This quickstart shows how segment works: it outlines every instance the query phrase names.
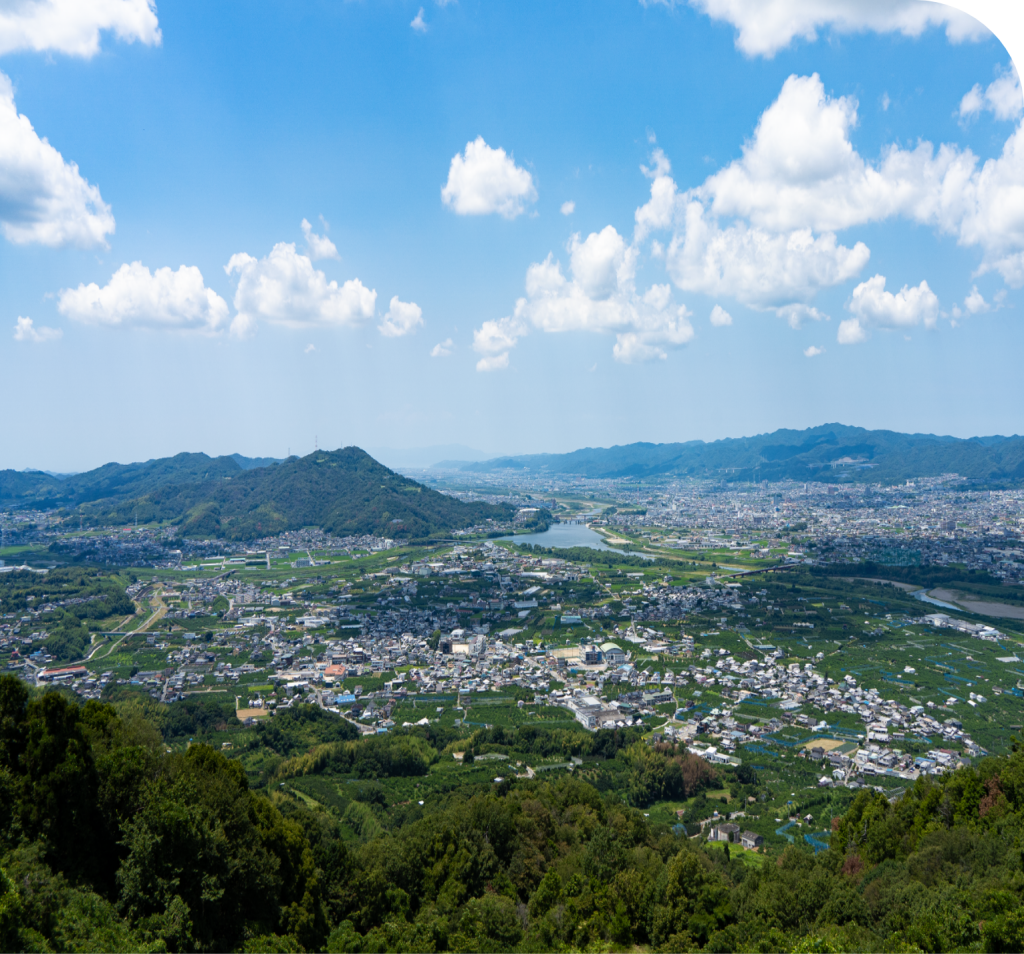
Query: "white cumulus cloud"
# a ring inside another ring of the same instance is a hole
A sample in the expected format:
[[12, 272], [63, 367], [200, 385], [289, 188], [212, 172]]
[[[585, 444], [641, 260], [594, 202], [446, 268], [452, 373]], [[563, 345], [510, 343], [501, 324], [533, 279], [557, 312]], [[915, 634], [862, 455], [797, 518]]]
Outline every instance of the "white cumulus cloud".
[[809, 319], [817, 321], [829, 318], [813, 306], [801, 303], [793, 303], [775, 308], [775, 313], [780, 317], [785, 319], [791, 328], [798, 329], [802, 327], [804, 321]]
[[[843, 34], [866, 32], [888, 33], [897, 32], [905, 36], [918, 37], [929, 27], [944, 27], [950, 41], [978, 40], [990, 34], [981, 23], [964, 13], [938, 3], [924, 3], [917, 0], [689, 0], [692, 5], [715, 20], [727, 22], [737, 29], [736, 45], [745, 55], [771, 57], [797, 39], [813, 42], [823, 28]], [[648, 4], [658, 2], [673, 6], [675, 0], [641, 0]]]
[[[691, 313], [684, 305], [671, 310], [649, 312], [640, 315], [635, 323], [636, 330], [617, 333], [613, 354], [615, 360], [628, 364], [668, 358], [666, 348], [676, 348], [688, 344], [694, 337], [694, 330], [689, 319]], [[650, 304], [651, 293], [645, 296], [645, 303]]]
[[449, 337], [444, 341], [436, 344], [430, 352], [430, 356], [434, 358], [445, 357], [449, 356], [452, 352], [454, 348], [453, 340]]
[[416, 15], [410, 24], [411, 28], [415, 31], [421, 33], [426, 33], [428, 28], [424, 18], [424, 8], [420, 7]]
[[[982, 256], [976, 274], [997, 270], [1008, 284], [1024, 286], [1024, 124], [1009, 137], [1000, 155], [983, 163], [967, 148], [921, 142], [909, 149], [893, 144], [882, 149], [878, 160], [866, 160], [855, 148], [850, 136], [857, 123], [858, 102], [851, 96], [829, 96], [819, 75], [788, 77], [775, 101], [765, 110], [739, 158], [691, 189], [681, 190], [674, 181], [669, 158], [654, 145], [649, 165], [640, 168], [650, 182], [650, 198], [635, 211], [633, 240], [629, 243], [611, 226], [587, 236], [573, 235], [568, 242], [568, 273], [553, 254], [527, 268], [526, 295], [518, 300], [509, 320], [517, 332], [492, 350], [476, 349], [487, 357], [505, 356], [527, 330], [612, 332], [617, 335], [616, 358], [626, 361], [657, 357], [693, 337], [688, 311], [670, 303], [671, 287], [654, 284], [646, 293], [636, 289], [637, 263], [646, 246], [678, 289], [736, 301], [754, 309], [772, 311], [796, 329], [805, 322], [829, 319], [814, 304], [819, 292], [858, 278], [872, 257], [869, 248], [855, 237], [839, 241], [838, 232], [899, 217], [954, 236], [962, 246], [978, 248]], [[840, 323], [838, 337], [845, 344], [865, 339], [873, 327], [935, 326], [939, 302], [926, 282], [892, 293], [885, 290], [885, 278], [877, 276], [855, 288], [848, 318]]]
[[713, 308], [710, 317], [710, 321], [713, 326], [718, 327], [730, 326], [733, 322], [732, 316], [724, 309], [720, 305], [716, 304]]
[[418, 326], [423, 324], [422, 309], [416, 304], [411, 302], [407, 303], [399, 300], [398, 295], [390, 299], [389, 309], [379, 326], [380, 333], [387, 337], [400, 337], [414, 332]]
[[615, 292], [631, 283], [635, 270], [636, 250], [627, 246], [624, 240], [612, 226], [606, 226], [601, 232], [591, 233], [582, 243], [576, 233], [570, 240], [571, 267], [575, 281], [590, 300], [603, 300], [608, 298]]
[[[658, 239], [651, 240], [651, 256], [664, 259], [669, 276], [683, 290], [730, 298], [757, 309], [774, 309], [794, 325], [807, 316], [808, 304], [821, 289], [838, 285], [858, 275], [871, 255], [865, 244], [841, 245], [834, 232], [847, 223], [820, 217], [821, 195], [806, 196], [806, 183], [824, 176], [856, 155], [845, 134], [856, 115], [853, 101], [831, 101], [826, 98], [818, 77], [790, 77], [777, 101], [765, 111], [752, 140], [745, 145], [743, 157], [691, 190], [680, 191], [671, 175], [670, 161], [660, 149], [654, 149], [650, 166], [640, 168], [651, 181], [650, 199], [635, 212], [634, 244], [642, 242], [651, 232], [668, 231], [672, 234], [667, 247]], [[819, 190], [831, 201], [835, 184]]]
[[7, 239], [16, 244], [36, 243], [53, 247], [67, 245], [106, 246], [106, 236], [114, 231], [115, 223], [110, 208], [102, 199], [99, 189], [84, 178], [75, 163], [65, 161], [59, 151], [38, 135], [28, 118], [17, 113], [12, 85], [8, 77], [0, 72], [0, 228]]
[[[65, 161], [60, 152], [36, 132], [28, 118], [17, 113], [10, 78], [0, 73], [0, 229], [9, 241], [19, 244], [106, 246], [106, 236], [114, 232], [114, 217], [97, 189], [80, 174], [77, 164]], [[162, 40], [153, 0], [0, 0], [0, 55], [17, 51], [55, 52], [89, 59], [99, 51], [101, 32], [111, 32], [121, 41], [158, 45]]]
[[121, 326], [138, 326], [159, 329], [195, 330], [209, 333], [219, 331], [227, 319], [229, 310], [226, 302], [214, 291], [206, 287], [200, 269], [194, 266], [182, 266], [176, 271], [164, 266], [151, 273], [140, 261], [124, 264], [112, 275], [109, 283], [102, 288], [95, 283], [81, 284], [77, 288], [61, 290], [58, 299], [58, 310], [73, 320], [92, 325]]
[[650, 231], [670, 228], [676, 212], [678, 190], [675, 182], [671, 177], [671, 164], [660, 148], [656, 148], [653, 153], [653, 162], [651, 167], [641, 166], [642, 172], [652, 180], [650, 201], [636, 210], [634, 240], [641, 241]]
[[805, 349], [803, 353], [805, 357], [812, 358], [825, 353], [825, 348], [812, 345]]
[[973, 286], [971, 292], [965, 297], [964, 306], [968, 313], [972, 314], [979, 314], [989, 311], [991, 307], [976, 286]]
[[1024, 97], [1016, 70], [1012, 64], [983, 90], [980, 84], [975, 84], [973, 88], [965, 94], [961, 101], [959, 112], [961, 119], [969, 119], [975, 117], [982, 111], [990, 111], [998, 120], [1010, 120], [1018, 118], [1024, 110]]
[[867, 163], [855, 150], [848, 136], [856, 121], [856, 102], [849, 97], [829, 98], [818, 75], [788, 78], [778, 98], [762, 116], [752, 141], [745, 144], [743, 157], [713, 176], [692, 193], [716, 215], [741, 217], [762, 228], [778, 231], [807, 228], [826, 232], [901, 217], [956, 235], [960, 245], [980, 247], [984, 255], [980, 271], [998, 270], [1009, 284], [1024, 285], [1024, 132], [1019, 125], [1005, 143], [1001, 155], [978, 166], [978, 158], [968, 149], [922, 142], [910, 151], [889, 145], [878, 164]]
[[[506, 354], [531, 327], [550, 333], [570, 332], [613, 333], [617, 336], [612, 355], [621, 362], [629, 363], [667, 357], [667, 349], [685, 345], [695, 336], [687, 308], [672, 303], [672, 290], [669, 284], [655, 284], [641, 294], [635, 287], [637, 252], [611, 225], [582, 239], [577, 233], [569, 240], [570, 277], [566, 276], [559, 261], [552, 255], [528, 268], [525, 283], [526, 295], [517, 301], [511, 317], [484, 323], [474, 334], [474, 349], [486, 356]], [[493, 362], [480, 369], [492, 370]]]
[[160, 45], [161, 37], [154, 3], [150, 0], [16, 0], [0, 4], [0, 55], [19, 50], [57, 52], [89, 59], [99, 51], [101, 31], [110, 31], [119, 39], [126, 42], [138, 41], [148, 45]]
[[496, 355], [488, 355], [479, 359], [476, 364], [476, 370], [479, 372], [486, 372], [500, 370], [507, 368], [509, 363], [509, 355], [507, 351]]
[[561, 215], [567, 216], [572, 215], [575, 210], [575, 202], [571, 200], [564, 201], [560, 208]]
[[32, 318], [19, 316], [17, 319], [13, 336], [16, 341], [26, 341], [39, 344], [61, 339], [63, 334], [62, 330], [44, 326], [36, 327]]
[[852, 97], [829, 97], [819, 76], [789, 76], [775, 102], [762, 114], [752, 139], [744, 145], [742, 157], [709, 178], [694, 193], [709, 204], [714, 215], [743, 216], [754, 225], [778, 231], [806, 228], [827, 232], [903, 215], [921, 222], [946, 225], [956, 218], [957, 186], [969, 179], [976, 159], [968, 150], [962, 153], [954, 146], [942, 146], [937, 152], [930, 143], [922, 143], [911, 151], [889, 146], [876, 166], [867, 162], [854, 148], [849, 136], [857, 121], [857, 101]]
[[866, 340], [867, 336], [865, 329], [858, 318], [849, 318], [840, 322], [837, 333], [837, 339], [838, 343], [843, 345], [860, 343]]
[[900, 217], [955, 236], [960, 245], [982, 251], [977, 274], [997, 270], [1009, 285], [1024, 286], [1024, 126], [1018, 126], [1005, 143], [1000, 155], [981, 164], [970, 149], [920, 142], [911, 150], [890, 144], [875, 163], [866, 160], [856, 151], [849, 136], [857, 121], [857, 102], [851, 97], [830, 97], [817, 74], [787, 78], [776, 101], [763, 113], [741, 157], [690, 190], [680, 193], [671, 177], [667, 159], [656, 151], [652, 168], [643, 170], [652, 178], [651, 199], [636, 211], [636, 242], [652, 231], [670, 230], [672, 237], [666, 250], [657, 239], [650, 244], [654, 257], [664, 254], [671, 278], [683, 289], [733, 297], [753, 307], [770, 308], [810, 301], [817, 291], [855, 277], [871, 253], [860, 241], [848, 246], [839, 244], [835, 232]]
[[464, 153], [458, 153], [452, 158], [447, 182], [441, 192], [443, 203], [458, 215], [480, 215], [497, 213], [508, 219], [513, 219], [524, 212], [528, 204], [536, 200], [537, 194], [531, 173], [516, 165], [512, 157], [502, 148], [492, 148], [479, 135], [476, 140], [467, 143]]
[[257, 259], [245, 253], [234, 254], [225, 267], [226, 275], [238, 275], [238, 284], [234, 298], [236, 314], [231, 326], [232, 333], [242, 336], [252, 332], [260, 320], [291, 328], [322, 326], [327, 327], [342, 327], [356, 325], [374, 316], [377, 291], [367, 289], [358, 279], [350, 279], [339, 286], [336, 281], [328, 281], [324, 273], [314, 268], [309, 257], [297, 253], [294, 243], [277, 243], [266, 257]]
[[1009, 286], [1020, 287], [1024, 282], [1024, 126], [1019, 126], [1006, 142], [999, 157], [987, 161], [962, 182], [957, 209], [960, 215], [946, 223], [944, 230], [957, 233], [960, 244], [969, 246], [978, 245], [986, 252], [978, 273], [997, 270]]
[[907, 328], [923, 324], [927, 328], [934, 328], [939, 312], [939, 301], [925, 280], [915, 287], [905, 285], [900, 291], [894, 294], [885, 290], [886, 278], [879, 274], [860, 284], [854, 289], [849, 307], [852, 317], [841, 322], [838, 330], [837, 339], [842, 344], [858, 343], [866, 339], [870, 327]]
[[840, 244], [832, 232], [815, 236], [810, 228], [780, 233], [750, 226], [740, 222], [723, 229], [714, 218], [709, 218], [701, 204], [695, 201], [686, 206], [681, 230], [676, 232], [666, 251], [666, 263], [670, 276], [680, 288], [713, 296], [730, 297], [756, 308], [778, 308], [797, 302], [808, 302], [820, 289], [843, 283], [859, 273], [870, 257], [869, 249], [859, 241], [851, 248]]
[[[951, 309], [952, 319], [960, 319], [966, 313], [970, 315], [984, 314], [1000, 307], [1006, 295], [1006, 290], [1002, 289], [996, 293], [990, 304], [976, 286], [972, 286], [971, 290], [964, 299], [963, 308], [955, 303]], [[956, 321], [954, 320], [952, 325], [956, 326]]]
[[473, 347], [475, 351], [483, 356], [476, 364], [477, 371], [489, 371], [507, 368], [509, 361], [509, 350], [515, 346], [519, 338], [528, 333], [528, 328], [522, 321], [512, 317], [505, 317], [500, 319], [484, 321], [479, 329], [474, 330], [473, 336], [474, 340]]
[[313, 232], [311, 224], [304, 217], [301, 222], [301, 228], [305, 237], [310, 259], [314, 261], [321, 259], [340, 259], [336, 246], [326, 235], [322, 236]]

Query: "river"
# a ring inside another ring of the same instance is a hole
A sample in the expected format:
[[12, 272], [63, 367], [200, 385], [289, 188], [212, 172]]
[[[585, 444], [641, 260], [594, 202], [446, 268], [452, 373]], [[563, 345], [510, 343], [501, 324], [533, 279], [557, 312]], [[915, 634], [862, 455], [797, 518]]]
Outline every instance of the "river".
[[919, 600], [939, 607], [948, 609], [959, 612], [964, 612], [959, 607], [949, 603], [940, 601], [927, 595], [927, 589], [922, 589], [911, 593], [913, 597]]
[[[594, 549], [621, 553], [625, 551], [608, 546], [601, 535], [582, 523], [554, 523], [545, 531], [541, 532], [502, 537], [501, 540], [513, 541], [518, 544], [528, 544], [550, 548], [587, 547]], [[633, 554], [648, 559], [652, 559], [646, 554]]]

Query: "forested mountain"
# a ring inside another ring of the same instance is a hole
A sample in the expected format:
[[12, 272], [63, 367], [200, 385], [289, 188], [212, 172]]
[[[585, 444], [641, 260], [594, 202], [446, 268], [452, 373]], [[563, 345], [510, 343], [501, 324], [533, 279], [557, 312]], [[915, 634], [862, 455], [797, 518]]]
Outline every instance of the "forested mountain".
[[[204, 744], [182, 745], [199, 730], [197, 701], [154, 708], [148, 700], [77, 704], [52, 691], [33, 695], [11, 675], [0, 676], [0, 951], [536, 951], [599, 950], [832, 952], [836, 951], [1024, 950], [1024, 753], [989, 759], [941, 778], [923, 776], [895, 803], [867, 788], [831, 826], [830, 847], [816, 855], [799, 846], [758, 854], [705, 847], [678, 827], [652, 826], [641, 811], [655, 789], [701, 787], [688, 755], [665, 745], [649, 746], [628, 732], [545, 729], [483, 730], [457, 743], [522, 759], [554, 751], [618, 763], [630, 779], [628, 794], [600, 790], [580, 778], [481, 780], [399, 806], [384, 803], [385, 783], [422, 781], [455, 741], [437, 727], [420, 727], [359, 739], [353, 725], [313, 706], [299, 706], [258, 727], [245, 745], [266, 769], [258, 773]], [[332, 772], [347, 796], [299, 797], [290, 786], [297, 773], [308, 780]], [[757, 789], [735, 770], [716, 782]]]
[[242, 471], [281, 463], [273, 458], [247, 458], [237, 454], [213, 458], [201, 453], [181, 453], [172, 457], [127, 464], [109, 463], [90, 471], [65, 477], [57, 477], [38, 471], [0, 471], [0, 506], [49, 507], [74, 505], [107, 498], [143, 495], [169, 483], [218, 481], [235, 475]]
[[39, 472], [0, 471], [0, 507], [68, 508], [90, 524], [166, 521], [181, 524], [184, 536], [247, 539], [314, 525], [335, 534], [376, 534], [405, 539], [423, 539], [437, 533], [468, 527], [491, 519], [507, 521], [513, 514], [511, 507], [463, 503], [389, 470], [357, 447], [282, 460], [241, 458], [237, 455], [211, 458], [204, 454], [187, 454], [130, 465], [112, 464], [62, 480]]
[[314, 525], [335, 534], [378, 534], [401, 539], [417, 539], [493, 520], [506, 521], [513, 515], [513, 508], [480, 503], [468, 504], [428, 488], [384, 467], [359, 448], [350, 447], [331, 452], [321, 451], [302, 458], [291, 458], [277, 465], [223, 473], [218, 480], [207, 476], [200, 480], [170, 480], [139, 496], [123, 496], [83, 506], [80, 510], [86, 520], [96, 523], [167, 521], [179, 522], [186, 537], [220, 537], [239, 541]]
[[782, 430], [747, 438], [665, 444], [638, 443], [608, 448], [587, 448], [565, 454], [537, 454], [458, 464], [461, 471], [486, 472], [509, 469], [542, 473], [577, 474], [595, 478], [674, 476], [715, 477], [730, 481], [777, 480], [887, 482], [952, 473], [983, 482], [1024, 483], [1024, 438], [1018, 436], [965, 439], [864, 429], [832, 423], [804, 430]]
[[51, 501], [57, 498], [62, 483], [61, 479], [39, 471], [17, 471], [8, 469], [0, 472], [0, 506], [34, 506], [37, 501]]

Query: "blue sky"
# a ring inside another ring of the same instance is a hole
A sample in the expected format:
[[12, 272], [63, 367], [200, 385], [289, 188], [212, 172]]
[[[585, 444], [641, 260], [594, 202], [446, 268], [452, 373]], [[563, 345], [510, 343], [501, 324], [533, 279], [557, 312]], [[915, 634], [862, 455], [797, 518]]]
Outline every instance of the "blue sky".
[[587, 445], [719, 438], [829, 422], [960, 435], [1021, 432], [1023, 336], [1018, 311], [1024, 274], [1024, 142], [1021, 93], [1004, 47], [979, 25], [937, 4], [727, 0], [542, 2], [178, 2], [153, 7], [139, 0], [34, 0], [0, 18], [0, 328], [7, 409], [0, 467], [71, 470], [192, 450], [277, 456], [352, 443], [370, 448], [462, 443], [489, 452], [564, 451]]

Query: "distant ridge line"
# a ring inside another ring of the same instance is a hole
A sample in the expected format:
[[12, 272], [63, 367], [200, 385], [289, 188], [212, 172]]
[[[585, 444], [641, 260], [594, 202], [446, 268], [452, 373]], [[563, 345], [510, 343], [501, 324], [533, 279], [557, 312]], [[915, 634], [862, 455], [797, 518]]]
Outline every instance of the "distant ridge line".
[[865, 483], [890, 482], [955, 473], [969, 481], [1014, 486], [1024, 483], [1024, 438], [1018, 435], [963, 438], [925, 434], [907, 434], [886, 430], [871, 430], [834, 423], [800, 430], [784, 429], [751, 437], [659, 444], [644, 442], [601, 448], [590, 447], [563, 454], [538, 454], [501, 457], [482, 462], [447, 462], [466, 474], [514, 470], [553, 474], [571, 474], [594, 478], [617, 478], [667, 476], [692, 477], [718, 477], [729, 482], [792, 480]]

